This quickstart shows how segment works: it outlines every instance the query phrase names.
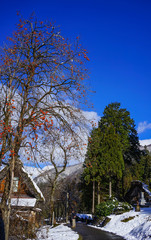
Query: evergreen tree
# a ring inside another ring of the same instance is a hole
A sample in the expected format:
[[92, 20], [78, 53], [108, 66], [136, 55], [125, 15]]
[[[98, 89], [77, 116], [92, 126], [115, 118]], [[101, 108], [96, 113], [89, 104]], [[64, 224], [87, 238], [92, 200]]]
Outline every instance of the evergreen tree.
[[130, 173], [134, 167], [139, 161], [141, 156], [141, 152], [139, 148], [139, 142], [137, 134], [135, 127], [134, 120], [130, 117], [130, 113], [125, 108], [121, 108], [121, 104], [117, 102], [113, 103], [112, 103], [107, 106], [106, 107], [103, 113], [103, 117], [101, 119], [99, 123], [99, 128], [101, 133], [106, 131], [105, 129], [111, 125], [114, 127], [115, 132], [118, 136], [124, 161], [126, 172], [124, 169], [122, 176], [122, 183], [120, 180], [120, 183], [117, 177], [116, 182], [116, 190], [118, 193], [121, 192], [121, 187], [122, 189], [122, 195], [124, 198], [124, 192], [125, 185], [124, 187], [125, 182], [124, 180], [126, 179], [126, 183], [127, 187], [129, 184], [127, 181], [131, 181], [132, 177], [132, 175], [127, 178], [127, 173]]
[[93, 182], [93, 187], [92, 206], [92, 213], [94, 213], [95, 203], [95, 183], [97, 180], [98, 184], [98, 203], [100, 203], [100, 178], [102, 170], [101, 167], [99, 160], [99, 152], [100, 142], [99, 135], [99, 131], [96, 127], [96, 129], [93, 129], [91, 133], [91, 137], [89, 139], [88, 145], [87, 152], [85, 160], [84, 167], [85, 167], [83, 175], [84, 175], [84, 179], [88, 185], [91, 182]]
[[[109, 180], [109, 186], [110, 191], [109, 195], [111, 196], [111, 181], [113, 186], [115, 186], [116, 195], [121, 198], [121, 188], [123, 197], [125, 192], [125, 187], [128, 188], [131, 181], [132, 181], [134, 173], [134, 166], [138, 164], [141, 156], [141, 152], [139, 148], [139, 142], [137, 134], [135, 127], [134, 120], [130, 117], [130, 113], [126, 109], [122, 108], [120, 103], [115, 102], [108, 105], [105, 109], [102, 117], [99, 123], [98, 129], [93, 129], [88, 144], [86, 157], [84, 165], [85, 167], [84, 174], [84, 178], [87, 184], [91, 183], [95, 181], [98, 183], [98, 189], [100, 189], [100, 181], [102, 183], [101, 188], [105, 191], [102, 196], [105, 196], [106, 192], [106, 185]], [[99, 203], [99, 197], [98, 200]]]
[[111, 124], [113, 125], [116, 133], [118, 134], [121, 145], [123, 155], [125, 163], [130, 164], [133, 162], [138, 161], [140, 158], [139, 142], [137, 134], [135, 127], [134, 121], [130, 116], [130, 112], [123, 108], [121, 108], [121, 104], [117, 102], [113, 103], [112, 103], [107, 106], [106, 107], [103, 113], [103, 116], [100, 121], [99, 126], [102, 132], [105, 127], [110, 125]]
[[111, 184], [113, 178], [121, 179], [122, 177], [122, 173], [124, 169], [124, 162], [122, 152], [122, 145], [121, 145], [119, 136], [115, 131], [115, 129], [113, 125], [111, 123], [110, 125], [105, 127], [103, 132], [102, 135], [100, 149], [100, 160], [101, 166], [103, 170], [103, 173], [109, 181], [109, 197], [113, 196], [112, 195]]
[[84, 168], [85, 181], [89, 184], [90, 181], [96, 181], [94, 180], [98, 179], [98, 175], [100, 176], [101, 169], [100, 168], [99, 160], [99, 156], [100, 140], [99, 131], [96, 127], [96, 129], [93, 129], [89, 138], [87, 150], [86, 156], [84, 164], [85, 170]]

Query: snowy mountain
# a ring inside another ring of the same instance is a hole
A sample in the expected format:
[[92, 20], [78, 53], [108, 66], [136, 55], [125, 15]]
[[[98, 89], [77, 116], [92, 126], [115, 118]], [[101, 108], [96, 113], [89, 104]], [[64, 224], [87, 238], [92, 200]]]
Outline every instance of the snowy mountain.
[[[53, 177], [55, 172], [53, 167], [52, 165], [48, 165], [42, 168], [37, 168], [29, 166], [25, 166], [26, 171], [30, 174], [29, 175], [37, 182], [35, 183], [46, 182], [48, 181], [48, 177]], [[79, 164], [72, 165], [67, 167], [65, 171], [60, 175], [59, 179], [61, 178], [65, 178], [69, 176], [74, 176], [80, 172], [84, 171], [83, 170], [82, 165], [83, 167], [83, 163], [79, 163]], [[145, 145], [150, 153], [151, 151], [151, 145], [149, 140], [147, 139], [145, 140], [140, 140], [140, 148], [142, 151], [145, 147]], [[62, 167], [58, 168], [60, 170], [61, 168]]]
[[[58, 180], [66, 178], [71, 176], [72, 177], [77, 175], [81, 173], [82, 173], [83, 169], [83, 163], [80, 163], [75, 165], [69, 166], [67, 167], [63, 173], [61, 173], [58, 179]], [[34, 178], [34, 181], [37, 183], [45, 182], [49, 181], [49, 178], [53, 179], [55, 175], [55, 171], [54, 168], [49, 169], [45, 168], [45, 171], [41, 172], [39, 175]], [[58, 170], [60, 170], [63, 168], [59, 167]]]
[[144, 150], [145, 148], [145, 146], [150, 153], [151, 151], [151, 144], [149, 145], [142, 146], [141, 144], [140, 149], [140, 150]]
[[151, 139], [145, 139], [143, 140], [139, 140], [141, 146], [146, 146], [151, 145]]
[[140, 150], [144, 150], [145, 148], [145, 146], [150, 153], [151, 151], [151, 139], [144, 139], [146, 140], [142, 140], [138, 141], [140, 142]]
[[37, 177], [39, 175], [45, 172], [46, 171], [47, 171], [53, 168], [53, 166], [49, 165], [47, 166], [43, 167], [45, 168], [40, 168], [29, 166], [24, 166], [25, 169], [28, 173], [33, 179]]

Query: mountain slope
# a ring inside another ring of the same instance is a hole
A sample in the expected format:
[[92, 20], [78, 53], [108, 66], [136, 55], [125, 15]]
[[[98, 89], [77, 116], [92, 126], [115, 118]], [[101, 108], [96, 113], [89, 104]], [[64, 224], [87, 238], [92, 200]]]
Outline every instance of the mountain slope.
[[[67, 167], [64, 172], [60, 174], [58, 180], [59, 180], [69, 177], [75, 176], [83, 172], [83, 163], [80, 163], [75, 165], [69, 166]], [[34, 180], [37, 184], [40, 183], [48, 182], [50, 177], [52, 179], [53, 179], [55, 175], [55, 170], [53, 167], [52, 169], [46, 170], [40, 174], [36, 177], [35, 176]], [[60, 170], [63, 168], [59, 167], [58, 170]]]

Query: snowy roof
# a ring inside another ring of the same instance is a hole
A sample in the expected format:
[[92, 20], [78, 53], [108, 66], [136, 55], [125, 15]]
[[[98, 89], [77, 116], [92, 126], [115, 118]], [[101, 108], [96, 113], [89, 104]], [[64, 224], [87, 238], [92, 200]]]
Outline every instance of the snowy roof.
[[151, 193], [148, 188], [148, 185], [144, 183], [142, 183], [142, 187], [147, 194], [151, 197]]
[[131, 183], [140, 183], [142, 187], [142, 188], [151, 198], [151, 193], [149, 189], [147, 184], [144, 183], [139, 180], [136, 180]]
[[36, 198], [11, 198], [11, 206], [15, 206], [28, 207], [34, 207], [36, 203]]
[[148, 185], [144, 183], [139, 180], [135, 180], [131, 182], [131, 186], [129, 190], [126, 195], [128, 198], [130, 194], [131, 195], [134, 195], [132, 196], [136, 195], [135, 190], [133, 193], [133, 191], [137, 185], [139, 187], [139, 191], [145, 191], [143, 192], [147, 193], [148, 196], [151, 197], [151, 191], [149, 189]]

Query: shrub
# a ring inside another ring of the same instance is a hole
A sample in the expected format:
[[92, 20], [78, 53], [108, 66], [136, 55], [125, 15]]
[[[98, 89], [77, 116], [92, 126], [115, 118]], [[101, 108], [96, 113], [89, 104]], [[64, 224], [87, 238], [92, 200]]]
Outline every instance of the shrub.
[[103, 202], [96, 206], [96, 214], [99, 218], [101, 216], [105, 216], [105, 217], [113, 213], [122, 213], [128, 211], [132, 209], [132, 206], [129, 204], [125, 202], [120, 202], [115, 199], [111, 200], [109, 200], [105, 202]]
[[122, 222], [127, 222], [135, 218], [135, 216], [131, 216], [131, 217], [123, 219], [123, 220], [120, 221]]
[[131, 210], [132, 209], [134, 208], [128, 203], [126, 202], [119, 202], [117, 206], [114, 211], [115, 214], [120, 213], [126, 212]]
[[105, 216], [105, 217], [111, 214], [113, 211], [115, 207], [115, 203], [114, 205], [113, 201], [105, 201], [107, 202], [103, 202], [96, 206], [96, 215], [99, 216]]

